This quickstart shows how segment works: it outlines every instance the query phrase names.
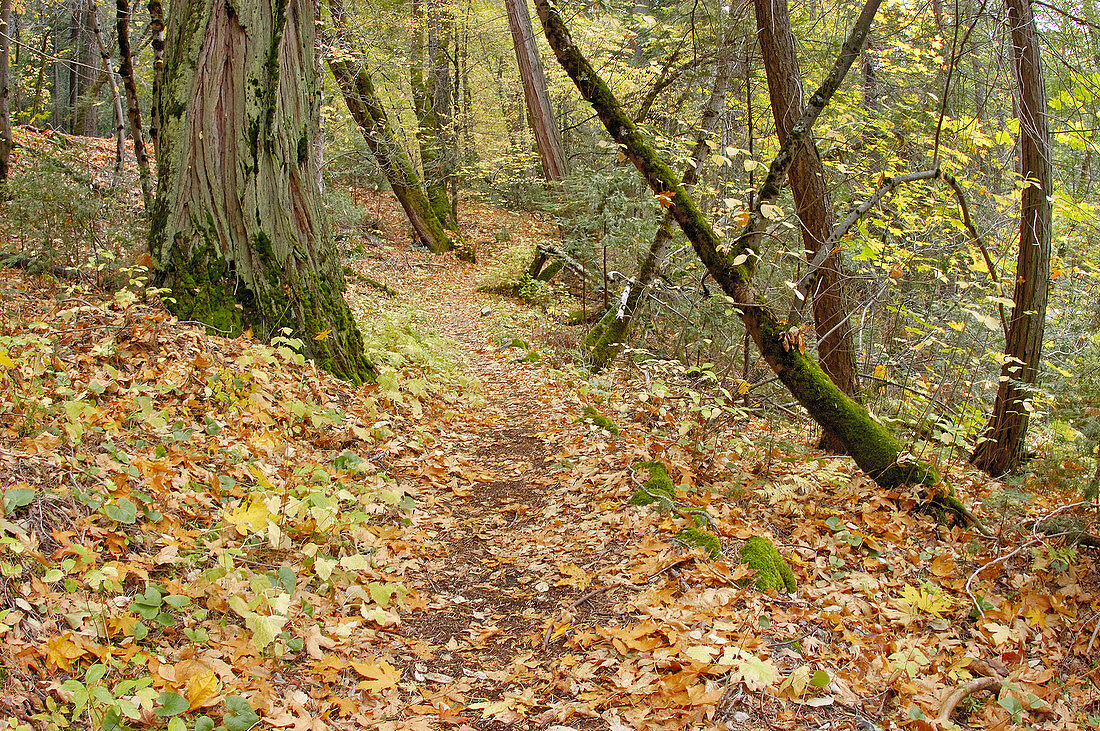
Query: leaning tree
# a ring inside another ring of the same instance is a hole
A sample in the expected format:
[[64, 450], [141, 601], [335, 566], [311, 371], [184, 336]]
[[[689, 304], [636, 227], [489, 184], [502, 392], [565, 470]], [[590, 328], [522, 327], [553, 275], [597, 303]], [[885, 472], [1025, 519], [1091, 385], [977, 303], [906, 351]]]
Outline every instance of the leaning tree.
[[315, 51], [315, 4], [309, 0], [181, 0], [171, 4], [167, 25], [164, 64], [158, 92], [158, 187], [151, 221], [150, 250], [156, 266], [156, 283], [171, 290], [170, 307], [179, 318], [198, 321], [219, 332], [235, 335], [249, 328], [264, 338], [288, 328], [304, 343], [305, 352], [327, 371], [356, 382], [372, 377], [373, 369], [363, 352], [362, 338], [343, 295], [344, 273], [324, 217], [317, 176], [320, 163], [313, 142], [319, 131], [320, 76]]

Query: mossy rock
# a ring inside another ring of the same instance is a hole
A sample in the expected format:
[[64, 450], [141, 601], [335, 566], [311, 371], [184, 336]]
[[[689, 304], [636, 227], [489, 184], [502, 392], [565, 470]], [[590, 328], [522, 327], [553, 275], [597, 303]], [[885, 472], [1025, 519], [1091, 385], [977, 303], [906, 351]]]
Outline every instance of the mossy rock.
[[774, 589], [778, 591], [795, 591], [796, 583], [792, 570], [771, 542], [765, 538], [757, 536], [751, 536], [740, 549], [742, 562], [756, 571], [755, 581], [756, 587], [762, 591], [769, 589]]
[[462, 261], [473, 264], [476, 263], [476, 250], [473, 244], [462, 242], [454, 250], [457, 258]]
[[587, 421], [608, 432], [612, 435], [619, 436], [619, 430], [616, 424], [612, 420], [607, 417], [602, 415], [591, 406], [587, 406], [583, 409], [581, 417], [577, 419], [578, 422]]
[[650, 476], [644, 484], [644, 490], [637, 490], [628, 501], [630, 505], [649, 505], [663, 498], [667, 498], [670, 503], [676, 499], [676, 489], [670, 478], [664, 465], [657, 461], [648, 461], [634, 465], [634, 469], [648, 469]]
[[674, 535], [675, 539], [691, 547], [701, 547], [705, 549], [713, 559], [722, 553], [722, 548], [720, 539], [716, 536], [706, 531], [696, 528], [683, 528]]

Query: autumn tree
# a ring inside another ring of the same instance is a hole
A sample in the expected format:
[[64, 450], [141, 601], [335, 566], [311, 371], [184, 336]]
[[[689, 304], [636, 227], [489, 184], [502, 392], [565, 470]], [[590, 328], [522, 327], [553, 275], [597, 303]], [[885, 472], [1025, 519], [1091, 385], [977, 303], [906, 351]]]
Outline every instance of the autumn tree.
[[1011, 36], [1018, 98], [1019, 136], [1018, 148], [1021, 174], [1025, 182], [1021, 195], [1018, 253], [1012, 311], [993, 413], [972, 456], [975, 465], [995, 476], [1006, 472], [1018, 464], [1024, 453], [1025, 440], [1037, 379], [1045, 324], [1051, 257], [1053, 183], [1046, 90], [1040, 59], [1040, 44], [1030, 0], [1006, 0], [1008, 23]]
[[361, 335], [343, 295], [345, 277], [326, 224], [317, 181], [318, 160], [313, 140], [319, 132], [319, 76], [315, 53], [315, 5], [309, 0], [270, 2], [266, 0], [180, 0], [169, 8], [162, 84], [159, 89], [158, 188], [151, 221], [150, 248], [155, 263], [157, 285], [170, 289], [169, 306], [180, 319], [198, 321], [223, 334], [236, 335], [248, 328], [265, 339], [287, 329], [303, 342], [305, 352], [324, 368], [355, 383], [372, 377], [373, 368], [364, 355]]
[[976, 522], [971, 513], [951, 493], [934, 467], [906, 455], [898, 439], [861, 405], [846, 395], [807, 353], [796, 328], [787, 328], [752, 286], [754, 274], [761, 264], [762, 208], [775, 203], [797, 147], [801, 143], [841, 83], [852, 63], [859, 57], [867, 32], [882, 0], [868, 0], [842, 46], [840, 55], [816, 92], [810, 98], [804, 113], [791, 128], [787, 139], [769, 167], [768, 175], [756, 193], [748, 222], [733, 242], [723, 240], [649, 139], [622, 108], [614, 93], [577, 47], [551, 0], [537, 0], [538, 15], [555, 55], [584, 98], [592, 105], [604, 126], [657, 195], [662, 199], [714, 280], [737, 305], [746, 328], [771, 369], [818, 424], [838, 438], [855, 462], [881, 486], [893, 488], [908, 484], [924, 486], [926, 503], [951, 512], [965, 522]]
[[[793, 127], [805, 112], [801, 75], [786, 0], [755, 0], [754, 4], [758, 33], [776, 132], [780, 145], [786, 142]], [[846, 395], [857, 399], [859, 389], [846, 293], [846, 283], [840, 253], [834, 250], [814, 273], [814, 282], [810, 288], [819, 359], [824, 370]], [[812, 133], [808, 130], [801, 142], [795, 145], [787, 174], [795, 203], [806, 258], [811, 261], [828, 238], [833, 224], [833, 213], [822, 164]], [[843, 446], [835, 442], [825, 445], [832, 450], [838, 450]]]

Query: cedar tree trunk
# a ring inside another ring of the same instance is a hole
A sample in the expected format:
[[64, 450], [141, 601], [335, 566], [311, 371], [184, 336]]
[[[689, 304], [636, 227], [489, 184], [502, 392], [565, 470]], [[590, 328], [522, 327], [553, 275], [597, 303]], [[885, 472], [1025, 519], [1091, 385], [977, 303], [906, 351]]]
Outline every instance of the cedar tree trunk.
[[1023, 457], [1032, 396], [1038, 375], [1048, 294], [1052, 231], [1052, 175], [1046, 93], [1040, 59], [1040, 44], [1029, 0], [1006, 0], [1014, 55], [1018, 94], [1020, 164], [1023, 178], [1030, 183], [1021, 193], [1020, 237], [1013, 299], [1014, 307], [1009, 326], [1001, 375], [992, 415], [971, 458], [972, 464], [995, 476], [1001, 475], [1016, 466]]
[[317, 182], [314, 138], [319, 132], [319, 76], [315, 56], [315, 7], [312, 0], [180, 0], [171, 4], [167, 26], [165, 60], [159, 100], [158, 189], [151, 220], [150, 249], [156, 268], [156, 283], [172, 290], [171, 308], [180, 319], [195, 320], [233, 336], [248, 328], [264, 339], [287, 329], [303, 342], [305, 353], [331, 373], [357, 383], [372, 377], [374, 370], [364, 354], [361, 335], [343, 295], [344, 272], [328, 232]]
[[534, 133], [546, 180], [552, 183], [562, 182], [568, 173], [560, 132], [550, 101], [543, 67], [540, 59], [527, 5], [525, 0], [504, 0], [523, 86], [529, 122]]
[[775, 203], [795, 146], [800, 143], [856, 59], [881, 0], [868, 0], [842, 48], [837, 62], [813, 96], [802, 119], [791, 130], [787, 141], [771, 164], [743, 233], [732, 242], [724, 242], [648, 139], [631, 120], [605, 82], [579, 50], [550, 0], [536, 0], [539, 16], [552, 50], [585, 99], [592, 104], [602, 123], [650, 185], [668, 203], [669, 209], [715, 281], [738, 304], [745, 326], [772, 370], [818, 424], [838, 437], [861, 469], [883, 487], [892, 488], [910, 484], [925, 486], [928, 509], [948, 511], [965, 523], [977, 521], [942, 481], [934, 467], [911, 458], [891, 432], [875, 420], [863, 406], [844, 394], [812, 358], [807, 357], [797, 335], [786, 328], [750, 286], [759, 259], [760, 206]]
[[[805, 111], [802, 84], [786, 0], [754, 0], [757, 26], [777, 135], [781, 145], [785, 143], [791, 130]], [[812, 289], [812, 302], [819, 360], [824, 370], [845, 394], [858, 400], [858, 382], [840, 252], [834, 251], [817, 273]], [[825, 184], [823, 167], [811, 133], [807, 132], [805, 138], [794, 148], [788, 175], [801, 228], [805, 256], [809, 261], [828, 238], [833, 224], [833, 211]], [[841, 445], [827, 442], [826, 447], [837, 452]]]

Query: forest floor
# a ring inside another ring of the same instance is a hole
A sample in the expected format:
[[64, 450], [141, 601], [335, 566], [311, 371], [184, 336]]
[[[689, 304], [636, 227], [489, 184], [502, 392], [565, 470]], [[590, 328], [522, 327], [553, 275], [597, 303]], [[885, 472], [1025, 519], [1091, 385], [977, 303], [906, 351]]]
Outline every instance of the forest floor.
[[[477, 249], [478, 265], [414, 250], [389, 197], [352, 190], [380, 230], [341, 232], [351, 271], [348, 294], [382, 374], [379, 383], [355, 388], [302, 363], [289, 343], [220, 338], [173, 319], [141, 285], [110, 292], [87, 282], [0, 269], [0, 637], [0, 729], [141, 727], [329, 729], [821, 729], [930, 728], [957, 688], [983, 686], [959, 702], [950, 721], [969, 728], [1097, 728], [1100, 676], [1093, 661], [1100, 606], [1094, 552], [1037, 535], [1029, 522], [1074, 497], [1053, 492], [1026, 502], [997, 482], [949, 465], [951, 482], [994, 530], [992, 539], [914, 516], [915, 496], [881, 491], [845, 459], [814, 452], [812, 430], [742, 414], [691, 424], [686, 401], [622, 370], [597, 379], [574, 366], [567, 353], [574, 334], [553, 315], [478, 288], [505, 267], [509, 248], [554, 237], [548, 221], [475, 203], [463, 207], [464, 233]], [[753, 535], [769, 537], [790, 564], [799, 585], [794, 592], [757, 591], [738, 550]], [[661, 461], [678, 488], [674, 510], [629, 505], [652, 460]], [[704, 513], [723, 550], [714, 557], [675, 538]], [[585, 418], [586, 407], [615, 422], [617, 435]]]

